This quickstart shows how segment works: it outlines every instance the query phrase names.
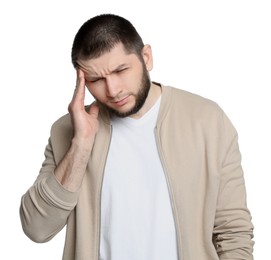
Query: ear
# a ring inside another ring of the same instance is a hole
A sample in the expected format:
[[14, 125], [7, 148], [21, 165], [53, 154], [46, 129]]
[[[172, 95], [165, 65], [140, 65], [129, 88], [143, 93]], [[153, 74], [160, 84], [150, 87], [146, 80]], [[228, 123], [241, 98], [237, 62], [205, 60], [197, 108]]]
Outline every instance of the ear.
[[146, 44], [142, 49], [142, 56], [145, 63], [146, 67], [148, 71], [151, 71], [153, 67], [153, 63], [152, 50], [150, 45]]

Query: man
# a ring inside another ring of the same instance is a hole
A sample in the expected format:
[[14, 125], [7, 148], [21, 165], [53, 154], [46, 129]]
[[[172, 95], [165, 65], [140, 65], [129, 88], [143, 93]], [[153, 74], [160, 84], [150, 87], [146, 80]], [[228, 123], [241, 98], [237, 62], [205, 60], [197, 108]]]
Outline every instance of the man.
[[[178, 260], [253, 259], [253, 228], [249, 211], [246, 205], [246, 193], [236, 132], [230, 121], [217, 104], [200, 96], [150, 81], [149, 73], [153, 66], [151, 47], [143, 44], [142, 40], [131, 23], [125, 19], [115, 15], [105, 14], [94, 17], [83, 24], [75, 37], [72, 50], [72, 61], [77, 73], [76, 89], [69, 107], [69, 113], [58, 120], [53, 124], [49, 141], [45, 151], [45, 159], [35, 183], [22, 197], [20, 212], [23, 230], [34, 241], [45, 242], [54, 237], [66, 225], [66, 238], [63, 259], [102, 260], [106, 259], [119, 260]], [[85, 86], [96, 100], [90, 107], [84, 105]]]

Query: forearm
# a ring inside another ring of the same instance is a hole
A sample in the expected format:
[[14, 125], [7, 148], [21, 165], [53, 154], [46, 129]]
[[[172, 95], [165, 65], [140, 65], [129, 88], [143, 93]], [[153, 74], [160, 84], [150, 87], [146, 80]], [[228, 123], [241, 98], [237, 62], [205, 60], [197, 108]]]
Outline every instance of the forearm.
[[71, 192], [64, 188], [54, 174], [56, 167], [56, 161], [58, 162], [63, 155], [61, 157], [62, 152], [66, 154], [63, 149], [59, 155], [59, 152], [53, 151], [52, 137], [50, 138], [45, 150], [45, 159], [39, 174], [35, 182], [22, 197], [20, 209], [20, 216], [23, 229], [26, 235], [34, 241], [39, 242], [45, 242], [49, 240], [64, 227], [71, 212], [73, 210], [77, 203], [79, 192]]
[[73, 139], [70, 148], [55, 170], [54, 173], [57, 179], [65, 189], [69, 191], [74, 192], [78, 191], [80, 187], [85, 174], [86, 169], [91, 151], [92, 146], [93, 144], [93, 140], [85, 140]]

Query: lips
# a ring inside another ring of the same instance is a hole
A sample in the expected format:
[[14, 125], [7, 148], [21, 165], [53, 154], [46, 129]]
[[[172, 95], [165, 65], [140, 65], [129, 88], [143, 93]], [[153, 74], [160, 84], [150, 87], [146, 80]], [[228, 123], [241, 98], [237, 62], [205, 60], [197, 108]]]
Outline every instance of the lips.
[[126, 104], [127, 102], [128, 104], [128, 100], [129, 96], [127, 96], [123, 98], [112, 102], [114, 104], [118, 106], [122, 106]]

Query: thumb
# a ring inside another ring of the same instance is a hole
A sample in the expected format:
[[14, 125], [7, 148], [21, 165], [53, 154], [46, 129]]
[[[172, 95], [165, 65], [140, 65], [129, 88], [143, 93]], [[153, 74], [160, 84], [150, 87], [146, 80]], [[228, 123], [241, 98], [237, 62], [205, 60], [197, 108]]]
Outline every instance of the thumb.
[[88, 114], [94, 116], [96, 119], [98, 116], [99, 112], [99, 108], [96, 102], [93, 102], [90, 107], [89, 112], [88, 110]]

